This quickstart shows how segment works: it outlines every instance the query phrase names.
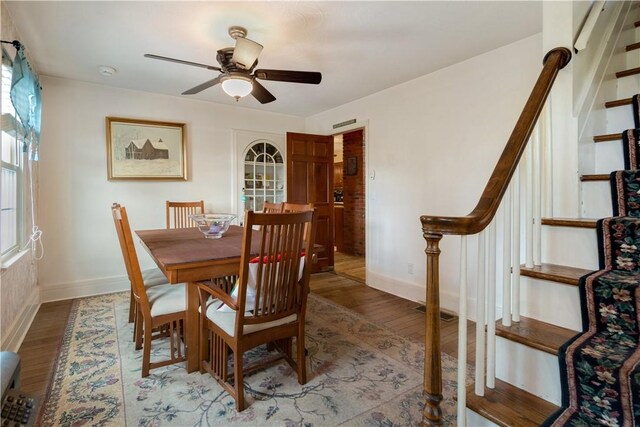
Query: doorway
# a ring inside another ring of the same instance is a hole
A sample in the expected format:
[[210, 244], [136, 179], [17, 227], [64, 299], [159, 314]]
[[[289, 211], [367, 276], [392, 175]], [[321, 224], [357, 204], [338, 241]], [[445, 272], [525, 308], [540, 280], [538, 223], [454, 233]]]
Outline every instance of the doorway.
[[365, 239], [366, 199], [364, 140], [364, 128], [334, 135], [334, 178], [333, 182], [334, 206], [334, 271], [338, 274], [366, 283], [366, 243]]

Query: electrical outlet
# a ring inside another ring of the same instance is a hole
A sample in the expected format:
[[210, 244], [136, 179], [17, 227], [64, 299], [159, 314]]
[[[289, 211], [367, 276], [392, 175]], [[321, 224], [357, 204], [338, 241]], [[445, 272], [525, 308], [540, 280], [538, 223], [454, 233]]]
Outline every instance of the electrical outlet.
[[412, 263], [408, 263], [407, 270], [408, 274], [413, 274], [413, 265]]

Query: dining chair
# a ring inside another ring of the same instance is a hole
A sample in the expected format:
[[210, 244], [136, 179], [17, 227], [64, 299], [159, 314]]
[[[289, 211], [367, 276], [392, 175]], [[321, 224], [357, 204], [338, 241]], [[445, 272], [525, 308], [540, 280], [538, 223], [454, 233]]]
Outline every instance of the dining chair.
[[[148, 376], [151, 369], [184, 361], [185, 357], [182, 347], [181, 338], [184, 327], [184, 322], [186, 310], [186, 296], [185, 283], [175, 285], [167, 284], [146, 287], [140, 267], [125, 207], [115, 203], [112, 206], [112, 213], [121, 246], [123, 258], [131, 279], [132, 291], [136, 306], [134, 327], [135, 343], [136, 350], [143, 348], [142, 377]], [[150, 362], [152, 340], [167, 336], [170, 340], [170, 358], [165, 360]]]
[[[163, 272], [157, 268], [152, 268], [142, 271], [143, 282], [145, 287], [149, 287], [166, 284], [169, 282]], [[136, 306], [133, 291], [133, 286], [132, 275], [128, 258], [125, 258], [125, 264], [127, 275], [131, 285], [129, 313], [128, 323], [131, 323], [135, 321], [135, 317]], [[126, 244], [118, 233], [120, 246], [123, 254], [126, 252]], [[134, 341], [135, 339], [135, 333], [137, 325], [134, 325]], [[120, 206], [115, 202], [112, 207], [116, 206]]]
[[[305, 203], [307, 204], [299, 203], [292, 203], [284, 202], [283, 204], [283, 208], [282, 212], [288, 213], [293, 212], [302, 212], [313, 211], [314, 209], [314, 204], [312, 203]], [[306, 233], [306, 228], [305, 231]]]
[[189, 218], [189, 215], [194, 214], [204, 214], [204, 202], [203, 200], [191, 202], [175, 202], [167, 200], [166, 203], [166, 228], [181, 228], [196, 227], [195, 223]]
[[313, 211], [314, 209], [314, 204], [312, 203], [308, 203], [304, 204], [300, 203], [292, 203], [284, 202], [282, 212], [300, 212]]
[[281, 213], [283, 210], [283, 203], [264, 202], [262, 212], [265, 213]]
[[[243, 378], [245, 374], [273, 364], [284, 358], [296, 372], [300, 384], [306, 384], [305, 341], [305, 311], [309, 289], [310, 263], [305, 262], [305, 255], [312, 252], [316, 221], [314, 212], [292, 213], [256, 213], [249, 210], [245, 215], [244, 229], [239, 279], [235, 289], [229, 294], [207, 282], [199, 283], [201, 307], [201, 371], [209, 373], [236, 401], [236, 408], [239, 412], [245, 409]], [[247, 350], [263, 344], [276, 349], [267, 356], [244, 365], [243, 355]], [[251, 255], [252, 239], [259, 240], [259, 251]], [[262, 227], [262, 233], [251, 231], [254, 224]], [[233, 357], [233, 373], [229, 367], [228, 358]], [[296, 356], [293, 356], [293, 337], [296, 341]]]

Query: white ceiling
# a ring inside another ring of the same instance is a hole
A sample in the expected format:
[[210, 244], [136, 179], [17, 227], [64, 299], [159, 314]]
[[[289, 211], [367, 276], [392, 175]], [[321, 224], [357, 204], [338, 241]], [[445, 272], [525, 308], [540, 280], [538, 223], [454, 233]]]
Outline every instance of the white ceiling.
[[[186, 90], [216, 76], [218, 72], [189, 66], [144, 58], [143, 54], [150, 53], [218, 66], [215, 58], [217, 49], [235, 45], [227, 33], [228, 26], [241, 25], [248, 29], [247, 37], [265, 46], [259, 58], [259, 68], [318, 71], [324, 76], [319, 86], [268, 81], [262, 84], [277, 97], [277, 101], [262, 105], [250, 96], [239, 101], [239, 106], [306, 117], [352, 101], [540, 32], [542, 8], [540, 1], [414, 1], [410, 2], [388, 1], [277, 2], [273, 1], [234, 2], [145, 2], [111, 1], [106, 2], [6, 1], [7, 6], [22, 39], [40, 74], [176, 96]], [[206, 101], [234, 105], [235, 100], [224, 94], [219, 85], [190, 97]], [[114, 76], [106, 77], [97, 72], [100, 65], [110, 65], [118, 70]]]

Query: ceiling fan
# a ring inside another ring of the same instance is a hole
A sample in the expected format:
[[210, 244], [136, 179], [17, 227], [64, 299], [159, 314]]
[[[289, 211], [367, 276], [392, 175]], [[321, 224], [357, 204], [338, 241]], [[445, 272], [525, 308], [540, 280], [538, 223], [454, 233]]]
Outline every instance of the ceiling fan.
[[321, 83], [322, 75], [318, 72], [260, 69], [255, 69], [258, 63], [257, 59], [264, 46], [246, 38], [247, 29], [237, 26], [231, 26], [228, 33], [236, 42], [235, 47], [229, 47], [218, 50], [216, 58], [221, 67], [219, 67], [146, 53], [144, 57], [199, 67], [221, 72], [221, 75], [183, 92], [182, 95], [189, 95], [198, 93], [221, 82], [223, 90], [238, 101], [242, 97], [252, 94], [262, 105], [271, 102], [277, 99], [256, 79], [296, 83], [317, 84]]

